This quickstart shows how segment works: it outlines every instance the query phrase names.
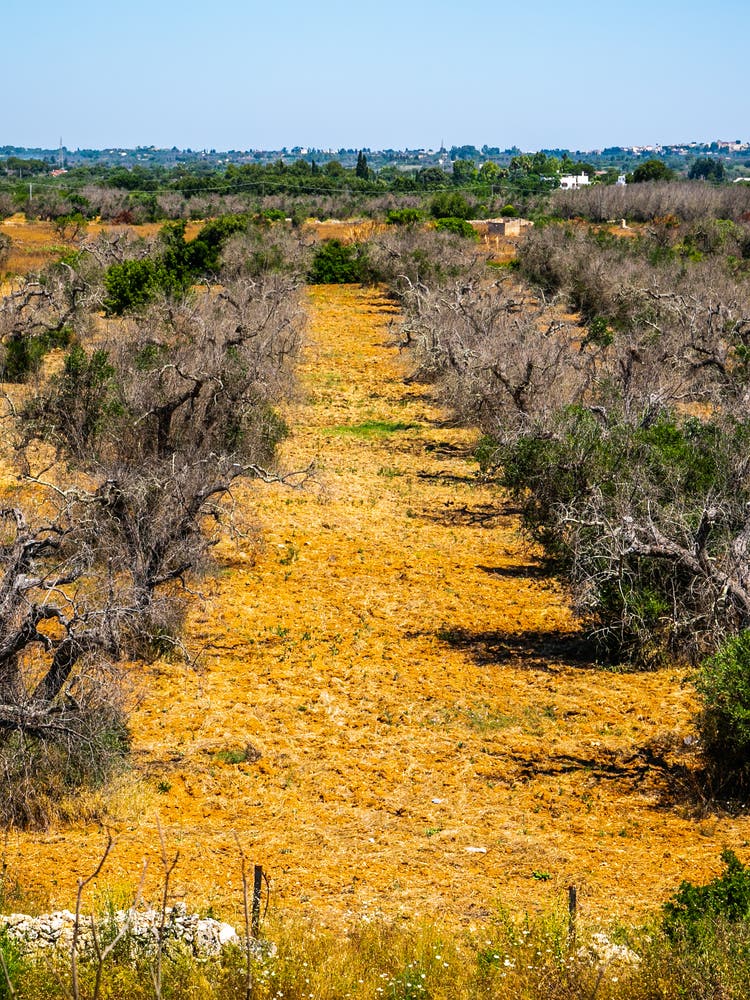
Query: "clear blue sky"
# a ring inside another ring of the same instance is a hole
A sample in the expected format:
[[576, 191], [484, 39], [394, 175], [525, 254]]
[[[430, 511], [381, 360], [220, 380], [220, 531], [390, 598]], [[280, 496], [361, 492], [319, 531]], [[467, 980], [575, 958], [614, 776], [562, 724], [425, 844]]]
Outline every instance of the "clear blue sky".
[[329, 0], [222, 0], [131, 0], [116, 4], [101, 0], [2, 0], [0, 8], [3, 42], [0, 64], [0, 144], [55, 147], [61, 137], [68, 148], [146, 145], [225, 149], [274, 148], [285, 146], [400, 148], [474, 143], [535, 149], [560, 146], [585, 149], [610, 145], [739, 138], [750, 141], [750, 88], [747, 81], [750, 0], [515, 0], [380, 0], [376, 2]]

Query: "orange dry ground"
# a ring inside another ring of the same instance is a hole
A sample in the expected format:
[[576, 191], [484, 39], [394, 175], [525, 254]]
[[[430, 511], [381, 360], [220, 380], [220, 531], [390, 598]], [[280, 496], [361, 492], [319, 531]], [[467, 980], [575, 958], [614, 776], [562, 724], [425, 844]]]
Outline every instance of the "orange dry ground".
[[[700, 881], [717, 871], [720, 847], [747, 845], [748, 821], [714, 814], [700, 819], [645, 759], [644, 747], [655, 738], [690, 736], [695, 707], [681, 670], [615, 675], [574, 660], [568, 636], [576, 631], [563, 594], [519, 540], [516, 516], [495, 489], [479, 480], [470, 452], [475, 435], [450, 426], [424, 386], [404, 384], [405, 361], [391, 344], [395, 307], [376, 291], [350, 287], [310, 289], [310, 327], [298, 404], [287, 413], [293, 431], [282, 460], [290, 468], [317, 462], [316, 483], [301, 491], [258, 485], [236, 491], [237, 525], [261, 525], [261, 547], [252, 534], [219, 547], [219, 568], [192, 602], [188, 641], [198, 666], [164, 663], [132, 674], [142, 700], [133, 715], [133, 770], [108, 802], [116, 846], [99, 881], [99, 891], [136, 882], [143, 857], [151, 861], [145, 896], [154, 899], [158, 884], [158, 816], [168, 852], [181, 851], [172, 884], [176, 896], [236, 918], [241, 904], [237, 836], [250, 861], [264, 864], [277, 906], [328, 921], [375, 910], [406, 918], [439, 917], [453, 923], [482, 920], [500, 901], [515, 911], [545, 909], [563, 902], [568, 884], [576, 883], [584, 916], [638, 918], [669, 895], [684, 877]], [[5, 850], [10, 871], [45, 903], [71, 905], [76, 879], [90, 869], [104, 837], [97, 828], [72, 826], [40, 834], [12, 833]], [[248, 750], [247, 760], [230, 764], [226, 752]]]

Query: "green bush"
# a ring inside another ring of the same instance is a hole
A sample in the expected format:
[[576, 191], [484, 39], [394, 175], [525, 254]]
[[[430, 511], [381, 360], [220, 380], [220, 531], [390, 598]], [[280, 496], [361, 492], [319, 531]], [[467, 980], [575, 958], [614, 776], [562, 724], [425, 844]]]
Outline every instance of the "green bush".
[[346, 244], [337, 239], [332, 239], [323, 242], [316, 251], [308, 275], [308, 280], [314, 284], [331, 284], [356, 283], [362, 280], [364, 259], [362, 251], [358, 244]]
[[674, 937], [681, 933], [694, 938], [698, 936], [700, 925], [708, 921], [719, 919], [731, 923], [746, 921], [750, 916], [750, 869], [741, 863], [732, 850], [726, 849], [720, 854], [726, 868], [722, 874], [705, 885], [696, 886], [688, 881], [683, 881], [675, 895], [663, 906], [663, 926], [669, 936]]
[[614, 340], [614, 334], [611, 328], [608, 318], [600, 315], [596, 315], [590, 321], [588, 325], [588, 332], [583, 342], [584, 345], [593, 344], [602, 347], [606, 347], [612, 344]]
[[75, 454], [83, 454], [92, 459], [98, 455], [103, 443], [113, 437], [118, 439], [118, 420], [124, 413], [121, 388], [107, 352], [101, 349], [88, 353], [77, 343], [66, 355], [62, 370], [52, 381], [53, 391], [47, 399], [37, 397], [29, 399], [23, 413], [24, 426], [30, 434], [39, 433]]
[[463, 218], [448, 217], [438, 219], [434, 226], [436, 230], [442, 232], [449, 232], [464, 238], [476, 240], [478, 236], [475, 230], [468, 221]]
[[422, 219], [422, 212], [414, 208], [391, 209], [387, 214], [386, 221], [389, 225], [414, 225], [419, 223]]
[[714, 656], [702, 663], [695, 685], [703, 699], [703, 708], [699, 718], [699, 726], [705, 753], [712, 766], [721, 770], [720, 778], [746, 786], [750, 774], [750, 630], [745, 630], [738, 635], [728, 639]]
[[156, 261], [149, 258], [139, 260], [130, 260], [110, 266], [104, 277], [104, 282], [106, 294], [104, 300], [105, 312], [109, 315], [121, 315], [125, 312], [142, 307], [152, 300], [162, 284], [159, 266]]
[[464, 195], [456, 190], [452, 192], [441, 192], [434, 197], [430, 204], [430, 214], [436, 219], [452, 218], [467, 219], [473, 216], [473, 207]]
[[244, 215], [225, 215], [209, 221], [204, 225], [194, 239], [185, 244], [188, 265], [193, 277], [196, 278], [209, 272], [215, 271], [219, 268], [221, 251], [229, 238], [237, 233], [245, 231], [248, 227], [248, 217]]
[[284, 222], [287, 218], [286, 214], [282, 209], [276, 208], [268, 208], [259, 212], [254, 218], [255, 221], [263, 225], [274, 222]]
[[4, 345], [4, 354], [2, 366], [2, 377], [4, 381], [16, 383], [23, 382], [26, 378], [39, 372], [42, 360], [51, 349], [68, 346], [72, 339], [72, 332], [69, 327], [65, 326], [57, 330], [51, 330], [39, 335], [31, 336], [19, 331], [13, 332]]
[[106, 295], [104, 301], [105, 310], [108, 315], [121, 315], [126, 312], [139, 309], [148, 304], [159, 293], [175, 297], [183, 295], [195, 281], [213, 275], [220, 266], [222, 249], [231, 236], [246, 229], [249, 221], [245, 215], [225, 215], [207, 222], [192, 241], [185, 241], [185, 220], [166, 224], [159, 233], [160, 248], [156, 255], [139, 260], [130, 260], [110, 266], [104, 276]]

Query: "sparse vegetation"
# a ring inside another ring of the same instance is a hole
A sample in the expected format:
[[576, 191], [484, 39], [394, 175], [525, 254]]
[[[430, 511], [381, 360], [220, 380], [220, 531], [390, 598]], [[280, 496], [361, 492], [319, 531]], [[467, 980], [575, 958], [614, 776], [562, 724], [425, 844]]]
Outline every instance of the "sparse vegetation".
[[[46, 825], [67, 814], [69, 792], [105, 779], [127, 754], [129, 735], [117, 667], [123, 657], [163, 655], [178, 648], [185, 605], [182, 584], [198, 575], [226, 517], [222, 502], [237, 479], [276, 478], [271, 462], [287, 429], [276, 407], [288, 395], [301, 324], [297, 292], [300, 272], [321, 283], [382, 279], [408, 310], [402, 341], [416, 350], [412, 381], [431, 381], [460, 420], [482, 429], [481, 472], [506, 488], [551, 566], [569, 579], [572, 596], [605, 657], [654, 666], [713, 653], [700, 672], [702, 750], [745, 787], [745, 634], [750, 618], [746, 557], [747, 236], [743, 222], [685, 221], [670, 212], [650, 220], [650, 232], [631, 240], [554, 225], [531, 234], [521, 251], [519, 270], [502, 277], [486, 271], [480, 249], [445, 233], [426, 232], [406, 215], [368, 241], [309, 251], [279, 217], [280, 207], [260, 223], [204, 227], [205, 240], [186, 240], [184, 225], [167, 230], [154, 246], [100, 240], [5, 299], [5, 372], [30, 382], [13, 401], [16, 442], [28, 477], [13, 508], [4, 512], [5, 591], [22, 591], [23, 601], [6, 606], [7, 655], [0, 669], [8, 825]], [[340, 995], [342, 990], [406, 998], [452, 996], [737, 996], [744, 973], [745, 923], [718, 911], [698, 953], [673, 926], [616, 933], [642, 956], [621, 976], [570, 946], [562, 921], [528, 925], [526, 935], [504, 917], [489, 916], [487, 938], [455, 935], [426, 947], [418, 932], [398, 932], [384, 920], [352, 928], [347, 945], [317, 929], [284, 952], [285, 930], [279, 926], [280, 958], [254, 967], [253, 997]], [[471, 709], [454, 709], [466, 737], [493, 761], [493, 739], [514, 727], [537, 739], [559, 721], [555, 708], [501, 707], [479, 696]], [[376, 463], [382, 488], [398, 487], [402, 523], [439, 521], [449, 530], [495, 514], [476, 503], [456, 504], [447, 489], [434, 510], [410, 496], [417, 478], [382, 460]], [[164, 990], [243, 996], [241, 956], [196, 966], [188, 955], [165, 957]], [[428, 425], [421, 415], [389, 419], [372, 391], [372, 408], [346, 424], [339, 410], [319, 431], [365, 448]], [[514, 636], [447, 627], [429, 640], [464, 646], [498, 671]], [[284, 620], [241, 642], [274, 645], [280, 663], [309, 651], [312, 669], [319, 643]], [[204, 758], [212, 774], [229, 771], [239, 778], [257, 758], [253, 747], [236, 737]], [[324, 644], [327, 660], [350, 672], [370, 611], [366, 609], [351, 636], [342, 628]], [[287, 581], [310, 570], [305, 544], [292, 533], [271, 550]], [[126, 263], [153, 276], [114, 302], [110, 275], [126, 275]], [[524, 879], [555, 886], [562, 876], [545, 857], [524, 867]], [[339, 711], [310, 692], [294, 700], [302, 725], [322, 711]], [[437, 814], [412, 824], [434, 846], [447, 826]], [[53, 995], [48, 969], [36, 961], [23, 975]], [[390, 706], [377, 707], [377, 722], [400, 732], [404, 719]], [[167, 805], [181, 785], [164, 777], [150, 780]], [[283, 782], [304, 788], [305, 776], [279, 757]], [[116, 973], [136, 997], [145, 987], [138, 981], [124, 964]], [[489, 563], [479, 569], [495, 579], [516, 571]], [[344, 379], [327, 385], [332, 398], [350, 389]], [[25, 489], [43, 498], [27, 516]], [[81, 964], [82, 983], [89, 989], [95, 968]], [[478, 483], [473, 468], [450, 473]], [[419, 469], [416, 476], [441, 478], [442, 471]], [[491, 790], [497, 779], [489, 769], [481, 778]], [[51, 733], [61, 719], [66, 739]], [[725, 857], [731, 874], [743, 865]], [[193, 282], [219, 280], [204, 291]], [[634, 835], [620, 821], [618, 837]]]
[[[496, 911], [481, 930], [455, 931], [432, 924], [394, 925], [376, 914], [334, 931], [294, 919], [272, 918], [263, 929], [274, 950], [253, 951], [248, 971], [243, 947], [227, 947], [219, 957], [197, 959], [185, 946], [172, 945], [159, 956], [160, 996], [198, 995], [209, 1000], [270, 1000], [281, 995], [292, 1000], [307, 1000], [311, 995], [326, 1000], [354, 994], [410, 1000], [450, 998], [513, 1000], [519, 996], [587, 1000], [600, 994], [614, 1000], [643, 1000], [647, 997], [688, 996], [704, 1000], [720, 995], [731, 1000], [744, 1000], [748, 973], [746, 920], [735, 919], [728, 899], [715, 887], [712, 897], [718, 905], [684, 925], [682, 917], [673, 923], [670, 909], [665, 932], [655, 924], [627, 931], [621, 928], [605, 933], [581, 925], [572, 939], [565, 920], [556, 915], [514, 921], [506, 911]], [[141, 953], [127, 935], [102, 964], [94, 953], [80, 955], [75, 969], [79, 995], [152, 997], [156, 956]], [[8, 996], [8, 979], [19, 998], [68, 998], [72, 989], [70, 955], [56, 952], [25, 954], [5, 938], [1, 943], [7, 972], [0, 987]], [[683, 885], [676, 899], [701, 890]], [[545, 872], [533, 874], [544, 882]]]

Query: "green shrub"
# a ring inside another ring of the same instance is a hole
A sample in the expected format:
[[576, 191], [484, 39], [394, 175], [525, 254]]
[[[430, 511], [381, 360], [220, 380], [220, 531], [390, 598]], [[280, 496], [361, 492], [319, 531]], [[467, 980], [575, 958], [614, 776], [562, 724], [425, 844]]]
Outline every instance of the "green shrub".
[[36, 424], [48, 431], [55, 423], [61, 427], [61, 438], [73, 451], [82, 449], [93, 458], [106, 431], [113, 431], [114, 423], [123, 412], [116, 372], [106, 351], [99, 349], [89, 354], [79, 345], [74, 345], [65, 358], [62, 372], [54, 379], [55, 393], [52, 400], [43, 405], [30, 401], [24, 417], [31, 428]]
[[705, 885], [697, 886], [684, 880], [675, 894], [663, 907], [663, 927], [671, 938], [683, 933], [691, 937], [696, 937], [701, 924], [718, 918], [730, 923], [745, 921], [750, 917], [750, 869], [741, 863], [733, 851], [726, 848], [721, 855], [725, 868], [722, 874]]
[[457, 191], [451, 192], [441, 192], [434, 197], [430, 204], [430, 213], [434, 219], [454, 218], [467, 219], [473, 215], [473, 208], [471, 204], [463, 194]]
[[612, 344], [614, 340], [614, 335], [607, 317], [597, 315], [592, 318], [588, 325], [588, 332], [583, 342], [584, 345], [593, 344], [602, 347], [606, 347]]
[[261, 211], [254, 217], [254, 221], [264, 224], [275, 222], [284, 222], [287, 217], [284, 211], [278, 208], [268, 208]]
[[750, 775], [750, 630], [745, 630], [738, 635], [728, 639], [714, 656], [702, 663], [695, 685], [703, 699], [703, 709], [698, 719], [705, 754], [712, 766], [721, 770], [720, 778], [746, 786]]
[[445, 217], [437, 220], [435, 227], [437, 231], [453, 233], [464, 238], [476, 240], [478, 237], [476, 231], [466, 219], [454, 217]]
[[20, 332], [15, 332], [5, 341], [2, 371], [2, 377], [4, 381], [16, 383], [23, 382], [27, 377], [38, 373], [43, 359], [49, 351], [55, 348], [68, 346], [72, 339], [72, 332], [69, 327], [65, 326], [58, 330], [52, 330], [36, 336], [30, 336]]
[[386, 221], [389, 225], [414, 225], [419, 223], [422, 219], [422, 212], [414, 208], [391, 209], [387, 214]]
[[490, 435], [483, 434], [480, 438], [474, 450], [474, 457], [479, 464], [480, 470], [483, 475], [495, 470], [500, 447], [498, 440]]
[[110, 266], [104, 276], [104, 282], [106, 294], [104, 300], [105, 312], [109, 315], [118, 315], [144, 306], [151, 301], [161, 286], [159, 267], [156, 261], [149, 258], [139, 260], [128, 260]]
[[196, 280], [213, 275], [220, 266], [222, 248], [231, 236], [246, 229], [249, 221], [245, 215], [225, 215], [207, 222], [192, 241], [185, 241], [185, 220], [166, 224], [159, 233], [160, 248], [156, 255], [139, 260], [129, 260], [110, 266], [104, 276], [106, 295], [104, 301], [105, 310], [108, 315], [118, 315], [144, 307], [159, 293], [180, 298]]
[[245, 231], [248, 227], [248, 217], [244, 215], [224, 215], [207, 222], [192, 241], [185, 243], [186, 260], [193, 279], [219, 269], [221, 251], [229, 238], [237, 233]]
[[358, 244], [346, 244], [337, 239], [332, 239], [323, 242], [316, 251], [308, 275], [308, 280], [314, 284], [331, 284], [356, 283], [362, 280], [363, 274], [363, 257], [361, 249]]

